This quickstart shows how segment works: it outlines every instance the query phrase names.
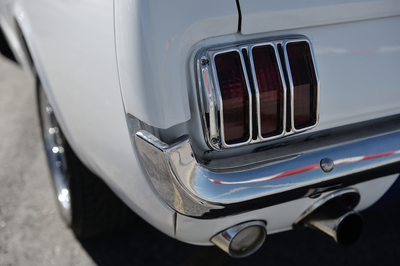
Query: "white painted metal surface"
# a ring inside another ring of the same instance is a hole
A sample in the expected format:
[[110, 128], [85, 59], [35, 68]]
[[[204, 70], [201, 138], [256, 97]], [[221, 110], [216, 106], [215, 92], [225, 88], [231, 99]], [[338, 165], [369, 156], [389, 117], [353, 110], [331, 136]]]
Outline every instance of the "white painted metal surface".
[[[176, 238], [182, 241], [199, 245], [211, 245], [210, 240], [217, 233], [237, 224], [248, 221], [255, 220], [262, 220], [267, 222], [267, 233], [272, 234], [292, 229], [292, 225], [297, 218], [318, 199], [303, 198], [301, 199], [246, 213], [213, 220], [202, 220], [190, 218], [177, 213], [177, 223]], [[360, 192], [361, 196], [361, 200], [355, 210], [360, 211], [367, 208], [377, 201], [387, 191], [397, 178], [399, 174], [396, 174], [365, 182], [352, 186]], [[329, 192], [321, 196], [329, 194]]]
[[395, 25], [400, 25], [400, 16], [388, 18], [324, 26], [282, 31], [277, 34], [299, 33], [309, 37], [313, 45], [321, 82], [320, 113], [319, 125], [312, 131], [317, 131], [396, 114], [400, 113], [400, 106], [397, 100], [400, 96], [400, 89], [399, 84], [395, 78], [400, 68], [400, 34], [396, 34]]
[[400, 15], [400, 2], [395, 0], [359, 0], [319, 1], [315, 0], [301, 1], [292, 0], [276, 1], [271, 0], [261, 1], [255, 1], [239, 0], [242, 17], [241, 33], [246, 35], [264, 32], [268, 32], [317, 26], [327, 25], [388, 17]]
[[115, 13], [116, 41], [118, 64], [122, 93], [126, 112], [153, 126], [160, 128], [167, 128], [186, 121], [191, 118], [189, 106], [188, 91], [187, 81], [186, 70], [193, 66], [193, 62], [188, 61], [189, 52], [193, 45], [201, 40], [218, 36], [236, 33], [238, 26], [238, 14], [236, 2], [232, 0], [212, 1], [213, 0], [201, 1], [194, 0], [186, 1], [171, 0], [167, 1], [161, 0], [151, 1], [129, 0], [127, 1], [115, 1]]

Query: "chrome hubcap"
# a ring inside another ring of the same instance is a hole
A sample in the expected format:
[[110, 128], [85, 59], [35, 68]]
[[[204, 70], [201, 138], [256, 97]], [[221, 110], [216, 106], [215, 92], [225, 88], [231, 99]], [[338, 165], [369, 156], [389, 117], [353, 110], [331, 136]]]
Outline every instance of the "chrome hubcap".
[[48, 101], [43, 89], [41, 89], [39, 101], [40, 114], [42, 119], [43, 126], [42, 131], [51, 172], [57, 196], [58, 205], [62, 217], [70, 226], [72, 217], [71, 208], [71, 203], [69, 185], [69, 181], [67, 173], [67, 165], [64, 151], [64, 140], [51, 106]]

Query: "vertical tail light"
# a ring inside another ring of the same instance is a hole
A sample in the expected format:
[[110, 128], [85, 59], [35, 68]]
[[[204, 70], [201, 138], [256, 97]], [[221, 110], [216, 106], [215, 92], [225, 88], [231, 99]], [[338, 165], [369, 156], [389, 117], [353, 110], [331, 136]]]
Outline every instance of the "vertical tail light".
[[255, 82], [255, 86], [259, 94], [259, 132], [262, 138], [266, 138], [282, 134], [284, 127], [284, 88], [282, 81], [274, 46], [270, 45], [264, 45], [262, 46], [257, 46], [252, 48], [252, 57], [254, 66]]
[[308, 128], [315, 125], [317, 123], [318, 89], [318, 82], [313, 60], [308, 42], [304, 41], [300, 41], [298, 42], [290, 42], [286, 44], [287, 57], [288, 71], [291, 75], [293, 86], [291, 89], [292, 99], [292, 128], [296, 131]]
[[229, 52], [218, 54], [214, 58], [222, 105], [220, 112], [222, 112], [221, 120], [221, 134], [223, 134], [223, 141], [229, 145], [246, 142], [249, 140], [251, 134], [250, 130], [251, 124], [251, 112], [250, 114], [251, 96], [244, 74], [242, 60], [239, 52], [235, 50]]

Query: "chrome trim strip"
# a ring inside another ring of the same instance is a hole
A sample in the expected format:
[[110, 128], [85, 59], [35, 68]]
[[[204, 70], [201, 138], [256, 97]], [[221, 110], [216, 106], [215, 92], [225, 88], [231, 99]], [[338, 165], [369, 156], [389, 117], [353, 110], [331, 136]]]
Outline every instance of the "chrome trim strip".
[[[212, 77], [212, 71], [210, 71], [209, 61], [206, 51], [202, 51], [199, 55], [196, 63], [197, 73], [197, 81], [199, 89], [197, 93], [199, 100], [199, 106], [202, 116], [202, 126], [205, 140], [207, 145], [212, 149], [216, 150], [221, 149], [216, 141], [214, 144], [211, 140], [214, 138], [215, 140], [219, 138], [218, 124], [217, 117], [217, 110], [215, 97], [215, 91], [213, 86]], [[204, 88], [203, 83], [206, 83], [207, 90], [202, 89]], [[207, 122], [206, 116], [207, 112], [209, 116], [209, 120]]]
[[[309, 130], [317, 126], [319, 122], [319, 116], [320, 94], [320, 81], [319, 76], [316, 65], [314, 52], [311, 43], [310, 39], [303, 37], [305, 38], [293, 40], [286, 40], [282, 42], [282, 47], [284, 55], [284, 59], [288, 76], [288, 80], [290, 85], [290, 89], [291, 119], [291, 133], [297, 133]], [[294, 88], [292, 76], [286, 46], [290, 43], [295, 43], [297, 42], [307, 42], [309, 46], [313, 63], [314, 70], [317, 81], [317, 88], [316, 111], [316, 123], [308, 127], [300, 129], [296, 129], [294, 125]]]
[[38, 91], [38, 104], [42, 127], [41, 126], [42, 135], [47, 156], [48, 163], [52, 178], [56, 194], [57, 200], [56, 200], [61, 216], [66, 223], [71, 226], [73, 217], [72, 212], [70, 189], [70, 178], [69, 176], [70, 172], [67, 163], [67, 159], [64, 148], [66, 144], [65, 139], [59, 125], [52, 108], [41, 84], [39, 84]]
[[[252, 94], [245, 65], [245, 64], [241, 50], [238, 48], [230, 48], [232, 49], [223, 50], [212, 53], [212, 65], [214, 76], [214, 83], [216, 87], [217, 100], [219, 108], [220, 114], [220, 129], [221, 135], [220, 133], [221, 144], [223, 148], [230, 148], [245, 145], [251, 142], [252, 136], [252, 127], [253, 129], [252, 120]], [[224, 118], [223, 117], [223, 102], [220, 87], [219, 85], [217, 71], [215, 63], [215, 57], [220, 54], [228, 53], [233, 51], [238, 52], [241, 60], [243, 75], [245, 79], [249, 100], [249, 137], [246, 141], [233, 144], [227, 144], [225, 141]]]
[[215, 138], [216, 140], [219, 137], [217, 128], [216, 107], [216, 97], [214, 91], [212, 80], [212, 79], [208, 65], [202, 65], [201, 67], [201, 71], [202, 73], [204, 86], [207, 90], [206, 91], [207, 95], [206, 95], [208, 111], [209, 111], [209, 135], [211, 140]]
[[[223, 172], [217, 172], [210, 170], [195, 158], [189, 136], [183, 136], [173, 144], [167, 145], [146, 131], [138, 131], [135, 136], [135, 142], [149, 176], [154, 186], [166, 203], [178, 212], [184, 215], [206, 219], [215, 218], [269, 206], [312, 195], [316, 191], [326, 191], [343, 187], [368, 180], [391, 174], [398, 173], [400, 168], [400, 131], [345, 144], [316, 149], [306, 150], [287, 160], [277, 162], [273, 164], [266, 164], [231, 170], [227, 169]], [[320, 160], [328, 157], [334, 161], [335, 167], [331, 172], [325, 172], [321, 169]]]

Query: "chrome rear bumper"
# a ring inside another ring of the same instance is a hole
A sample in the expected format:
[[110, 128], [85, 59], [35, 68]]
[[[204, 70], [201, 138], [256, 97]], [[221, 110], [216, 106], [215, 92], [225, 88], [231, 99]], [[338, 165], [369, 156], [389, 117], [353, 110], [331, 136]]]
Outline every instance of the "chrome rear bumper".
[[[323, 192], [352, 185], [357, 183], [387, 175], [400, 172], [400, 131], [391, 132], [373, 137], [337, 144], [328, 145], [321, 147], [310, 145], [311, 148], [290, 154], [279, 159], [269, 160], [236, 168], [212, 169], [197, 159], [194, 153], [189, 136], [183, 136], [170, 145], [165, 143], [146, 131], [140, 129], [135, 136], [135, 142], [147, 172], [154, 186], [160, 195], [168, 205], [181, 214], [202, 219], [211, 219], [270, 206], [304, 197], [316, 197]], [[333, 161], [333, 169], [327, 168], [326, 162]], [[328, 158], [322, 163], [323, 158]]]

